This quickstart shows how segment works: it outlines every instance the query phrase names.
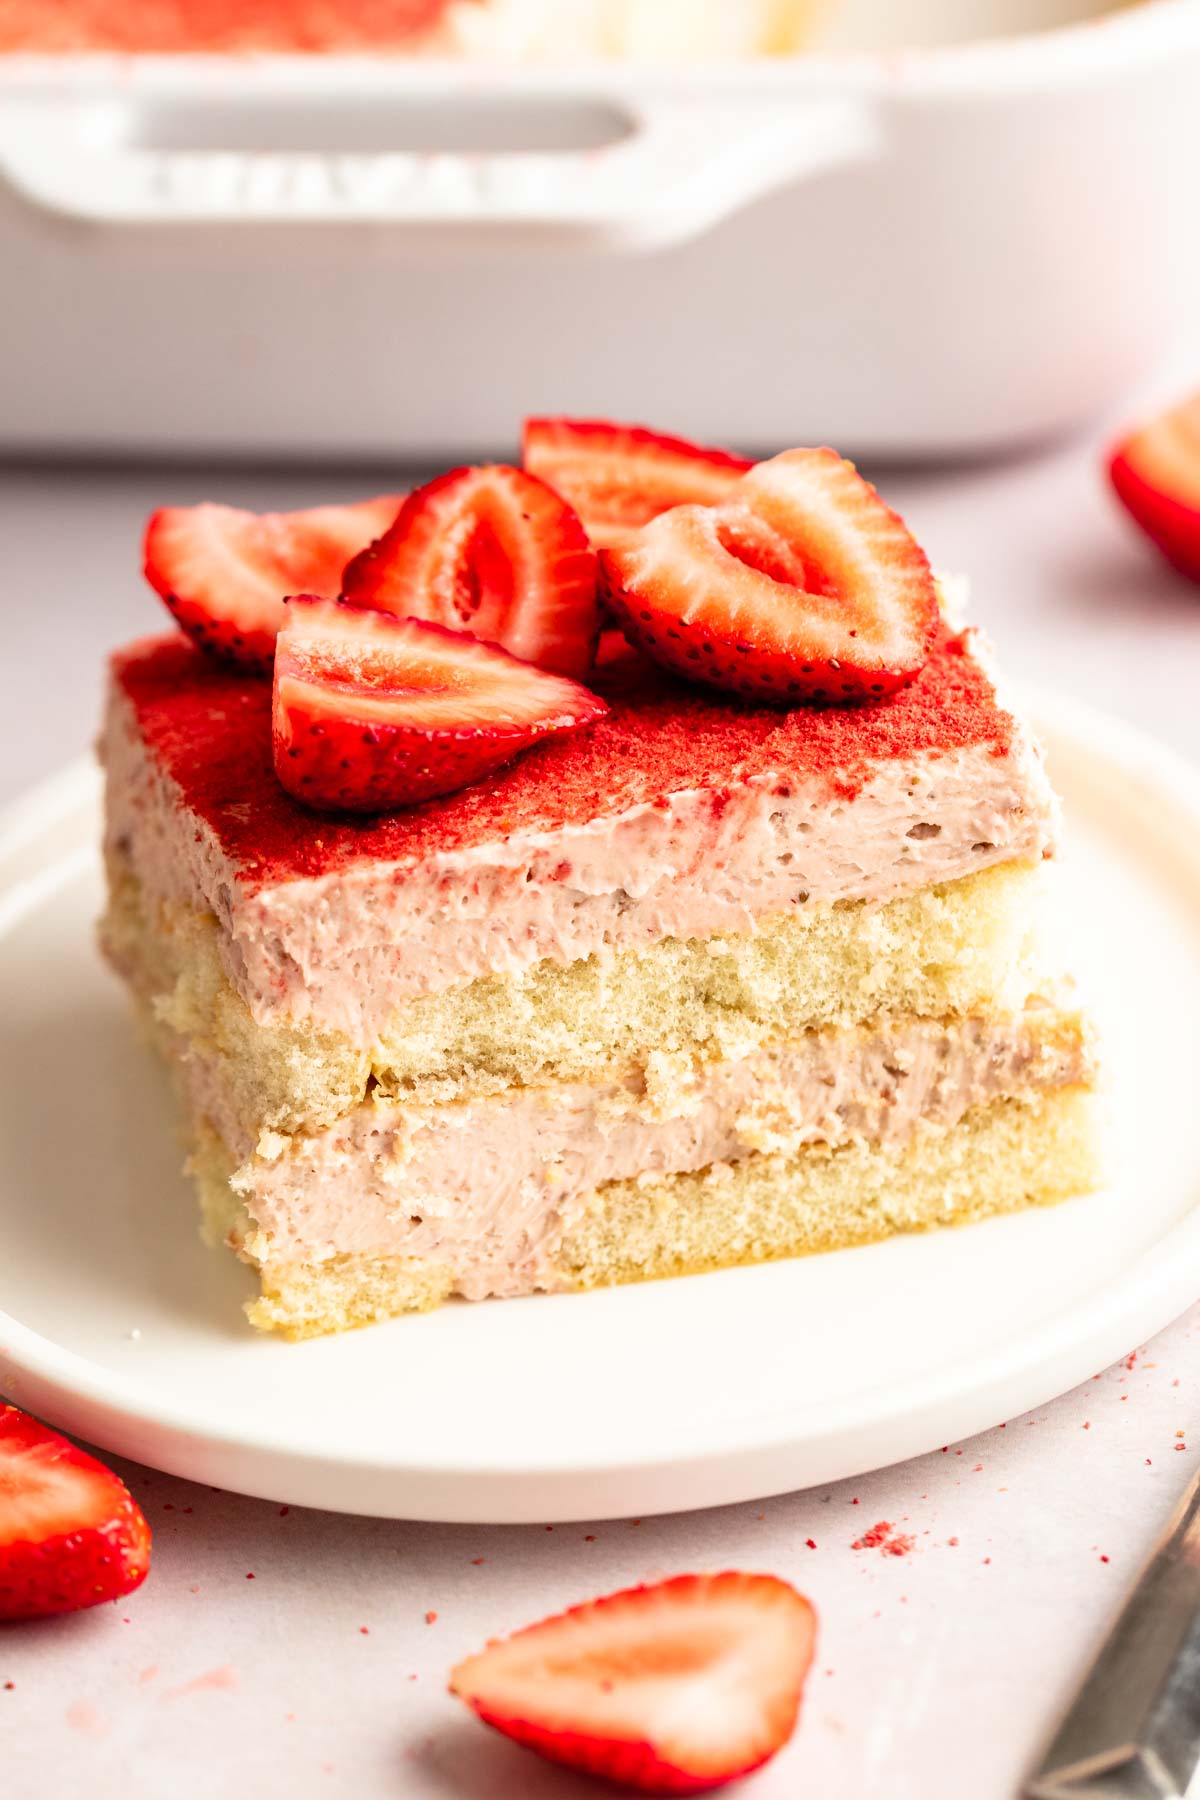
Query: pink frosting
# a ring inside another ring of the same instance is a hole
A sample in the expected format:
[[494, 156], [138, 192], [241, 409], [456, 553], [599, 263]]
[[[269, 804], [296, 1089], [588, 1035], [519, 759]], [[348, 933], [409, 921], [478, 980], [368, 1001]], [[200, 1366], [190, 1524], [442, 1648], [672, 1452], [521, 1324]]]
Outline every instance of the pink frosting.
[[[1038, 1031], [1038, 1002], [1022, 1018], [941, 1022], [913, 1020], [881, 1028], [814, 1033], [699, 1070], [663, 1062], [650, 1072], [649, 1087], [577, 1083], [428, 1108], [393, 1102], [367, 1102], [325, 1131], [292, 1139], [266, 1133], [233, 1179], [254, 1225], [250, 1248], [263, 1258], [318, 1260], [340, 1254], [409, 1256], [450, 1264], [458, 1291], [473, 1298], [553, 1285], [552, 1262], [563, 1232], [595, 1186], [612, 1180], [699, 1170], [715, 1163], [736, 1163], [754, 1152], [793, 1152], [807, 1144], [904, 1143], [920, 1125], [950, 1126], [976, 1103], [1084, 1080], [1090, 1068], [1090, 1049], [1071, 1033]], [[195, 1103], [221, 1123], [221, 1096], [216, 1080], [194, 1056], [187, 1066]]]
[[287, 1017], [343, 1033], [356, 1044], [369, 1045], [402, 1001], [492, 974], [517, 975], [544, 958], [563, 963], [586, 956], [647, 947], [656, 941], [753, 930], [756, 921], [810, 901], [885, 900], [1015, 858], [1048, 854], [1056, 829], [1056, 807], [1037, 750], [1019, 725], [1003, 755], [986, 743], [880, 762], [844, 797], [831, 798], [829, 778], [793, 779], [785, 796], [771, 777], [755, 775], [718, 796], [710, 788], [676, 791], [665, 800], [550, 831], [527, 830], [430, 857], [400, 874], [387, 862], [363, 862], [312, 878], [281, 880], [246, 891], [209, 826], [185, 805], [175, 784], [146, 752], [129, 700], [114, 687], [101, 751], [108, 771], [108, 831], [127, 853], [149, 898], [179, 901], [216, 915], [226, 972], [260, 1024]]

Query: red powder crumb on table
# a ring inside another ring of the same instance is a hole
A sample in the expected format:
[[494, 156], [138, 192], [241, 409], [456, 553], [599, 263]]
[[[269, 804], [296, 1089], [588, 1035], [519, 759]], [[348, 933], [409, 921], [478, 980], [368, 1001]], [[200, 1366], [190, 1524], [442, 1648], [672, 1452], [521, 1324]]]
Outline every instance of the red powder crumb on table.
[[958, 1547], [959, 1543], [959, 1539], [954, 1535], [947, 1540], [949, 1547]]
[[806, 1540], [806, 1546], [812, 1550], [817, 1549], [817, 1544], [811, 1537]]
[[898, 1532], [890, 1522], [881, 1520], [851, 1544], [854, 1550], [879, 1549], [882, 1555], [903, 1556], [909, 1554], [915, 1547], [915, 1539], [910, 1535]]
[[481, 1556], [472, 1559], [472, 1566], [482, 1566], [485, 1562], [485, 1558]]
[[1110, 1559], [1109, 1555], [1105, 1554], [1101, 1554], [1099, 1560], [1105, 1564], [1109, 1563]]
[[247, 1572], [246, 1576], [245, 1578], [250, 1581], [256, 1579], [254, 1572]]
[[880, 1521], [852, 1543], [852, 1548], [857, 1550], [878, 1547], [885, 1543], [892, 1531], [892, 1527], [889, 1521]]
[[425, 1612], [425, 1621], [429, 1626], [436, 1622], [438, 1618], [438, 1613], [432, 1609]]

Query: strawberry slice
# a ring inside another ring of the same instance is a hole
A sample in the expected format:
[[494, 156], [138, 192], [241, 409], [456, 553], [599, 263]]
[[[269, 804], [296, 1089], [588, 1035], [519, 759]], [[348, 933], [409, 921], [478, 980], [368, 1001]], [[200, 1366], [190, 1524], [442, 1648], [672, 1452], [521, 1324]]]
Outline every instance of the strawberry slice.
[[346, 561], [389, 527], [403, 501], [402, 495], [387, 495], [361, 502], [288, 513], [259, 514], [213, 503], [159, 509], [148, 520], [144, 543], [144, 567], [147, 580], [165, 602], [178, 624], [206, 649], [223, 658], [253, 668], [270, 669], [276, 634], [283, 622], [285, 596], [299, 590], [336, 595]]
[[680, 504], [713, 504], [721, 500], [753, 463], [720, 449], [708, 448], [640, 426], [598, 421], [543, 417], [526, 419], [523, 432], [523, 464], [551, 485], [576, 509], [597, 549], [624, 544], [628, 536], [662, 512]]
[[377, 812], [448, 794], [492, 773], [540, 739], [590, 725], [607, 713], [606, 703], [572, 680], [545, 672], [463, 632], [312, 596], [290, 598], [276, 652], [273, 699], [274, 766], [284, 789], [308, 805], [332, 811]]
[[96, 1459], [13, 1406], [0, 1406], [0, 1621], [13, 1621], [75, 1611], [125, 1596], [145, 1580], [150, 1560], [150, 1530], [142, 1513], [119, 1478]]
[[1200, 582], [1200, 392], [1127, 437], [1112, 454], [1109, 466], [1110, 479], [1125, 508], [1171, 564], [1191, 580]]
[[781, 1748], [793, 1731], [815, 1641], [815, 1618], [810, 1604], [785, 1582], [770, 1576], [731, 1572], [712, 1575], [684, 1575], [655, 1585], [632, 1588], [582, 1605], [526, 1628], [457, 1665], [449, 1687], [490, 1726], [551, 1760], [651, 1794], [693, 1794], [710, 1790], [757, 1769]]
[[938, 618], [936, 589], [928, 560], [901, 520], [849, 463], [829, 449], [796, 449], [755, 466], [717, 507], [678, 507], [648, 524], [625, 547], [600, 553], [605, 594], [624, 631], [663, 667], [759, 701], [790, 705], [855, 701], [887, 695], [911, 679], [925, 662]]
[[356, 604], [429, 621], [500, 645], [518, 658], [560, 674], [582, 678], [591, 666], [599, 623], [596, 559], [575, 512], [544, 481], [506, 465], [454, 469], [410, 495], [389, 530], [345, 568], [342, 597]]

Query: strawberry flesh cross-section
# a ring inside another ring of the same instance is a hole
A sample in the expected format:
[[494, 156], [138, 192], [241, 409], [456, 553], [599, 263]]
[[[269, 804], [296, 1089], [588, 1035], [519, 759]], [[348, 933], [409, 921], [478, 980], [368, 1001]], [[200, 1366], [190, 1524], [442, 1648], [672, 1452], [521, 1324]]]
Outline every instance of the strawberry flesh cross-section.
[[1115, 490], [1128, 512], [1169, 562], [1189, 579], [1200, 582], [1200, 391], [1127, 437], [1112, 454], [1108, 471]]
[[686, 1575], [609, 1595], [533, 1625], [469, 1658], [453, 1671], [450, 1688], [488, 1725], [551, 1760], [647, 1794], [681, 1795], [708, 1792], [757, 1769], [784, 1745], [793, 1731], [814, 1646], [816, 1621], [810, 1604], [788, 1584], [772, 1576], [729, 1571], [713, 1575]]
[[615, 547], [663, 511], [681, 504], [715, 504], [753, 464], [725, 450], [708, 448], [643, 427], [596, 420], [541, 417], [526, 419], [523, 435], [523, 466], [546, 481], [575, 508], [596, 548]]
[[300, 591], [332, 596], [339, 591], [345, 561], [387, 529], [399, 509], [403, 495], [386, 495], [360, 502], [285, 513], [255, 513], [213, 503], [159, 509], [148, 521], [144, 542], [144, 570], [147, 580], [164, 601], [176, 622], [208, 652], [251, 669], [270, 670], [276, 636], [283, 622], [285, 596]]
[[291, 598], [276, 652], [272, 720], [274, 766], [281, 783], [293, 797], [317, 809], [373, 813], [409, 805], [450, 793], [491, 774], [543, 738], [588, 727], [608, 712], [604, 702], [578, 683], [537, 668], [465, 633], [340, 602], [302, 596]]
[[621, 627], [655, 662], [689, 679], [770, 704], [837, 704], [881, 698], [910, 681], [926, 661], [939, 618], [936, 587], [926, 556], [905, 525], [849, 463], [828, 449], [797, 449], [755, 465], [715, 507], [680, 506], [655, 519], [620, 548], [600, 553], [605, 596]]
[[0, 1406], [0, 1622], [22, 1620], [76, 1611], [126, 1596], [146, 1578], [150, 1560], [150, 1531], [142, 1512], [116, 1474], [74, 1444], [13, 1406]]
[[342, 597], [353, 603], [463, 631], [500, 646], [522, 660], [559, 674], [582, 679], [591, 667], [599, 626], [596, 556], [573, 509], [537, 477], [503, 464], [455, 469], [411, 494], [388, 531], [349, 563], [341, 584]]

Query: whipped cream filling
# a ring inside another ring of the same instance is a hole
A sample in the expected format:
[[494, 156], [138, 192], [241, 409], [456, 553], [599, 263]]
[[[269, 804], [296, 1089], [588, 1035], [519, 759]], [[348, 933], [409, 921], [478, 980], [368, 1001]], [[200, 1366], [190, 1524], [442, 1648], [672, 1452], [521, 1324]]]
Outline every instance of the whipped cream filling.
[[[341, 1255], [410, 1257], [450, 1265], [457, 1291], [473, 1299], [553, 1285], [556, 1245], [595, 1189], [607, 1182], [682, 1173], [740, 1161], [754, 1153], [791, 1154], [811, 1144], [837, 1147], [859, 1142], [898, 1148], [920, 1128], [952, 1127], [971, 1106], [1083, 1082], [1092, 1076], [1092, 1052], [1078, 1015], [1033, 1001], [1019, 1017], [942, 1022], [912, 1019], [850, 1030], [829, 1030], [761, 1048], [740, 1060], [698, 1067], [686, 1059], [658, 1059], [643, 1082], [559, 1084], [478, 1100], [424, 1108], [387, 1101], [367, 1102], [321, 1133], [291, 1138], [265, 1132], [255, 1146], [226, 1139], [245, 1159], [232, 1180], [251, 1222], [243, 1247], [255, 1260], [318, 1261]], [[194, 1108], [234, 1135], [213, 1072], [194, 1057], [184, 1068]]]
[[369, 862], [321, 876], [247, 888], [210, 827], [187, 808], [176, 785], [144, 751], [132, 707], [118, 689], [113, 691], [101, 750], [108, 774], [107, 833], [130, 862], [149, 900], [177, 901], [215, 914], [226, 973], [259, 1024], [287, 1018], [339, 1033], [368, 1047], [401, 1001], [492, 975], [517, 975], [545, 958], [562, 964], [659, 942], [751, 931], [760, 919], [811, 903], [885, 900], [1003, 862], [1048, 855], [1057, 831], [1057, 809], [1037, 749], [1018, 725], [1005, 756], [985, 745], [881, 764], [850, 797], [837, 797], [829, 779], [758, 775], [724, 791], [691, 790], [553, 832], [524, 832], [408, 866]]

